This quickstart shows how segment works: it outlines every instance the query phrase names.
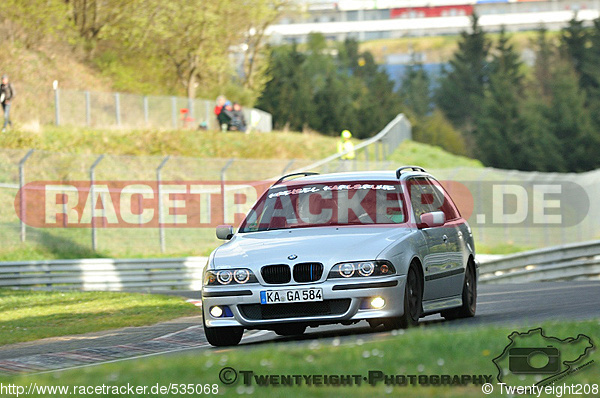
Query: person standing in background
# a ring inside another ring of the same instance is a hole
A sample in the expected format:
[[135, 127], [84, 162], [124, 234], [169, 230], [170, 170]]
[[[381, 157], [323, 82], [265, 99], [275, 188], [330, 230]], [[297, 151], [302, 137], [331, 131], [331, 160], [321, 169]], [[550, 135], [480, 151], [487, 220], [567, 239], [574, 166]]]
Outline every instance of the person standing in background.
[[230, 130], [231, 125], [231, 121], [233, 117], [233, 110], [231, 102], [227, 100], [224, 105], [222, 109], [220, 114], [218, 115], [218, 119], [221, 127], [221, 131], [224, 132]]
[[234, 101], [233, 106], [231, 125], [235, 130], [242, 132], [246, 132], [247, 128], [246, 120], [244, 115], [240, 104]]
[[10, 119], [10, 110], [11, 102], [15, 95], [15, 92], [13, 87], [9, 80], [7, 75], [2, 75], [2, 81], [0, 87], [0, 102], [2, 106], [4, 114], [4, 122], [2, 132], [5, 132], [8, 125], [12, 127], [12, 123]]
[[220, 130], [221, 128], [222, 130], [223, 118], [222, 113], [224, 106], [227, 101], [226, 97], [223, 95], [219, 95], [216, 100], [216, 104], [214, 110], [215, 115], [216, 115]]
[[341, 134], [341, 139], [338, 143], [337, 149], [339, 154], [343, 154], [341, 157], [342, 160], [352, 160], [355, 158], [354, 145], [350, 140], [352, 136], [351, 132], [348, 130], [344, 130]]
[[349, 130], [344, 130], [341, 134], [341, 139], [338, 143], [337, 148], [338, 153], [343, 155], [339, 158], [342, 160], [341, 165], [343, 171], [350, 171], [351, 166], [353, 161], [355, 157], [354, 145], [351, 140], [352, 135]]

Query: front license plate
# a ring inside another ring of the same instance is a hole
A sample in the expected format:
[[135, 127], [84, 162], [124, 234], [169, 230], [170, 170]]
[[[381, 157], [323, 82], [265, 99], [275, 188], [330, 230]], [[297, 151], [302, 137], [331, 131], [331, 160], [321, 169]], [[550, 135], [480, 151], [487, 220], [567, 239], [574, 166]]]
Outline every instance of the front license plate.
[[322, 289], [318, 288], [313, 288], [309, 289], [280, 290], [266, 291], [260, 291], [261, 303], [262, 304], [293, 303], [294, 302], [304, 302], [323, 301]]

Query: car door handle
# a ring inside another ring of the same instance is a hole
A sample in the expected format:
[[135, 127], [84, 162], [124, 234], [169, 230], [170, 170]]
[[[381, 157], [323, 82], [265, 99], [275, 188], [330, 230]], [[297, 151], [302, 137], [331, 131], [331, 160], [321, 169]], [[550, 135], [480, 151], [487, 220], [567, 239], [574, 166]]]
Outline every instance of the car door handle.
[[443, 235], [443, 237], [442, 238], [445, 243], [448, 241], [448, 236], [447, 235]]

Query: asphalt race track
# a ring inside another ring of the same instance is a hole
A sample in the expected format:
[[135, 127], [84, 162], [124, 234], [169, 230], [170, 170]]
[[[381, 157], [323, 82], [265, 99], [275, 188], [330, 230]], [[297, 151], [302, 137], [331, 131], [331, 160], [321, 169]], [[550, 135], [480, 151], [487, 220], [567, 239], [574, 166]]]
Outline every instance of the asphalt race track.
[[[553, 282], [522, 284], [514, 284], [480, 285], [478, 293], [477, 313], [475, 317], [470, 319], [447, 321], [438, 315], [432, 315], [421, 319], [420, 323], [424, 326], [444, 324], [453, 327], [469, 327], [474, 325], [493, 324], [508, 326], [514, 325], [525, 326], [538, 326], [541, 322], [556, 320], [569, 320], [600, 319], [600, 281], [579, 281], [577, 282]], [[363, 340], [375, 339], [390, 333], [377, 329], [373, 330], [365, 321], [352, 326], [330, 325], [317, 328], [309, 328], [303, 336], [291, 338], [278, 336], [272, 332], [260, 332], [248, 338], [243, 338], [241, 344], [248, 344], [267, 341], [284, 341], [310, 339], [340, 336], [355, 336], [360, 334]]]
[[[127, 328], [77, 336], [70, 336], [0, 347], [0, 374], [35, 373], [90, 366], [103, 363], [184, 351], [214, 349], [206, 342], [202, 328], [201, 317], [197, 316], [170, 321], [147, 327]], [[447, 321], [437, 315], [429, 316], [421, 320], [421, 327], [428, 327], [442, 325], [454, 328], [466, 328], [479, 325], [492, 324], [507, 326], [538, 326], [543, 321], [566, 320], [600, 319], [600, 281], [589, 281], [533, 283], [529, 284], [479, 285], [477, 316], [470, 319]], [[328, 339], [339, 338], [341, 342], [359, 339], [365, 341], [383, 339], [395, 332], [371, 329], [365, 321], [351, 326], [331, 325], [308, 329], [304, 335], [293, 337], [281, 337], [270, 331], [247, 331], [240, 344], [245, 346], [276, 342], [280, 344], [300, 344], [322, 338], [326, 344]], [[162, 292], [179, 295], [193, 299], [199, 298], [199, 292], [170, 292]]]

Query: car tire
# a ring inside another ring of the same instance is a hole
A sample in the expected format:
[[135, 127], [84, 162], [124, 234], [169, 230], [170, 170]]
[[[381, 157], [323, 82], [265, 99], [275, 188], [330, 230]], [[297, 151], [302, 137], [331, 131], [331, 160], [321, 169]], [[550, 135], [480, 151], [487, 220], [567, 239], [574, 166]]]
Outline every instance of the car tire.
[[303, 335], [306, 330], [306, 325], [284, 325], [286, 326], [279, 327], [275, 329], [274, 330], [275, 333], [280, 336], [290, 336]]
[[219, 347], [224, 346], [233, 346], [238, 344], [241, 340], [244, 331], [244, 327], [219, 327], [215, 328], [207, 327], [203, 317], [203, 322], [204, 332], [207, 340], [211, 345]]
[[477, 282], [474, 267], [470, 261], [467, 267], [463, 284], [462, 299], [462, 306], [455, 309], [444, 311], [440, 314], [447, 320], [450, 320], [474, 317], [476, 312], [477, 290]]
[[404, 295], [404, 312], [402, 316], [395, 318], [387, 319], [383, 321], [384, 327], [387, 329], [395, 329], [400, 328], [405, 329], [410, 327], [417, 326], [422, 313], [422, 285], [417, 272], [415, 266], [411, 266], [407, 274]]

